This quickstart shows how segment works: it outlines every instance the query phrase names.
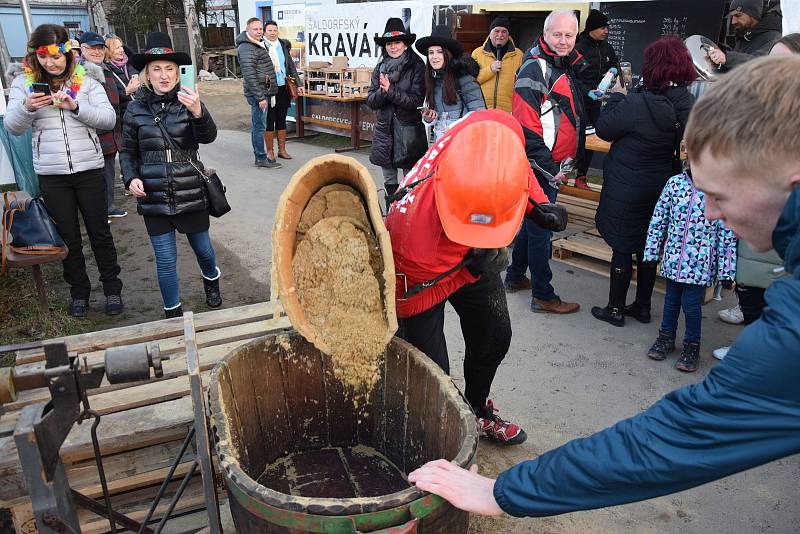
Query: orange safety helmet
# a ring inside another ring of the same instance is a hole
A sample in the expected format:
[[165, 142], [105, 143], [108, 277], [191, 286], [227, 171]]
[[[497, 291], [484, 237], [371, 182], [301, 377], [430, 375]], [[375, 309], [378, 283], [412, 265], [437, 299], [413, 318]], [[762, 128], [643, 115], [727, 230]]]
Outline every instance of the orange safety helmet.
[[449, 143], [438, 164], [434, 179], [436, 206], [445, 233], [451, 241], [474, 248], [497, 248], [509, 246], [519, 229], [525, 211], [528, 198], [530, 169], [523, 142], [519, 135], [508, 126], [492, 120], [485, 120], [463, 127]]

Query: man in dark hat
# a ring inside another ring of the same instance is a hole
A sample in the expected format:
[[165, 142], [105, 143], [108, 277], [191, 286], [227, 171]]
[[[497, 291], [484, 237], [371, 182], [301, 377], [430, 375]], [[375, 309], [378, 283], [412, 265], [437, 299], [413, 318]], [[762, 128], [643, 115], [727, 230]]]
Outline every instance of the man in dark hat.
[[104, 156], [104, 175], [106, 187], [107, 215], [109, 219], [123, 217], [128, 214], [124, 209], [114, 207], [115, 186], [115, 163], [116, 155], [122, 144], [122, 117], [120, 113], [120, 104], [119, 95], [113, 75], [105, 62], [106, 46], [104, 38], [94, 32], [84, 32], [79, 39], [81, 56], [84, 67], [89, 68], [90, 64], [101, 70], [106, 94], [117, 116], [116, 124], [113, 130], [107, 131], [97, 131], [98, 136]]
[[724, 72], [740, 65], [758, 56], [767, 55], [776, 41], [782, 37], [782, 16], [779, 9], [771, 9], [764, 14], [762, 0], [732, 0], [730, 8], [730, 24], [736, 29], [736, 40], [733, 50], [726, 52], [720, 49], [714, 49], [709, 52], [709, 58], [720, 67], [720, 71]]
[[516, 73], [522, 63], [523, 51], [516, 48], [514, 42], [509, 33], [510, 22], [508, 18], [503, 16], [498, 16], [491, 22], [488, 36], [483, 45], [472, 52], [472, 58], [480, 64], [481, 70], [476, 78], [481, 87], [488, 109], [501, 109], [511, 113], [512, 105], [512, 98]]
[[[596, 88], [604, 75], [613, 67], [619, 71], [619, 60], [612, 46], [607, 40], [609, 32], [608, 25], [608, 19], [600, 10], [592, 9], [587, 17], [585, 27], [576, 42], [575, 49], [583, 55], [587, 63], [587, 67], [577, 75], [583, 87], [583, 97], [587, 115], [588, 125], [593, 125], [599, 116], [602, 102], [588, 98], [588, 92]], [[575, 180], [575, 186], [582, 189], [589, 189], [586, 179], [587, 173], [591, 159], [591, 153], [585, 151], [583, 157], [579, 158], [576, 163], [577, 176]]]

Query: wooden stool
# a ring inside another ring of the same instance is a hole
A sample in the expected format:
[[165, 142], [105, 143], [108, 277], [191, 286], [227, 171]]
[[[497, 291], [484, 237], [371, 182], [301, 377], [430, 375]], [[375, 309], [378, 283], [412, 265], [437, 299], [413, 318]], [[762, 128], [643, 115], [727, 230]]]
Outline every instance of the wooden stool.
[[14, 252], [7, 244], [6, 249], [7, 269], [18, 268], [31, 267], [39, 299], [40, 309], [45, 312], [49, 310], [46, 289], [40, 266], [42, 264], [63, 260], [68, 255], [68, 250], [66, 246], [62, 246], [59, 252], [48, 254], [21, 254]]

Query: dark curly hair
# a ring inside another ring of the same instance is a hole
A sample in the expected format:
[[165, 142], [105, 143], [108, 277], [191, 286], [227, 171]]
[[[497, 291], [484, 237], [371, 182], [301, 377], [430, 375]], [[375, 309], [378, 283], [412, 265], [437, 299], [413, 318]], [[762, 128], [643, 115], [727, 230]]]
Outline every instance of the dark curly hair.
[[679, 86], [688, 86], [698, 77], [690, 54], [683, 41], [676, 36], [666, 36], [652, 43], [644, 50], [643, 59], [643, 76], [645, 88], [649, 90], [663, 90], [673, 84]]
[[63, 73], [57, 76], [50, 75], [41, 65], [38, 60], [35, 50], [42, 46], [54, 45], [59, 45], [69, 41], [69, 35], [67, 31], [63, 26], [52, 24], [42, 24], [34, 29], [27, 44], [28, 50], [33, 49], [33, 52], [28, 52], [24, 59], [25, 64], [32, 70], [34, 77], [34, 81], [40, 83], [49, 83], [51, 90], [56, 91], [71, 78], [76, 64], [76, 60], [73, 53], [64, 54], [66, 58], [66, 67]]

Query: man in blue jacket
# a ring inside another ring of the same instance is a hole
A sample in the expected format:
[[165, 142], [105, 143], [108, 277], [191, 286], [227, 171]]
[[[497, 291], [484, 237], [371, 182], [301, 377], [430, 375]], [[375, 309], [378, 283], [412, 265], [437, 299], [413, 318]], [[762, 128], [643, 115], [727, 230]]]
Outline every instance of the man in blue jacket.
[[644, 412], [584, 439], [578, 439], [505, 471], [495, 480], [478, 475], [476, 465], [469, 472], [440, 459], [412, 472], [408, 478], [420, 488], [441, 495], [457, 507], [476, 513], [539, 517], [622, 504], [677, 492], [800, 452], [800, 260], [800, 110], [800, 56], [757, 58], [716, 82], [695, 105], [685, 133], [695, 184], [706, 193], [708, 219], [721, 219], [757, 252], [775, 247], [792, 276], [774, 282], [764, 295], [767, 305], [761, 318], [742, 331], [723, 362], [714, 367], [702, 382], [673, 391]]

